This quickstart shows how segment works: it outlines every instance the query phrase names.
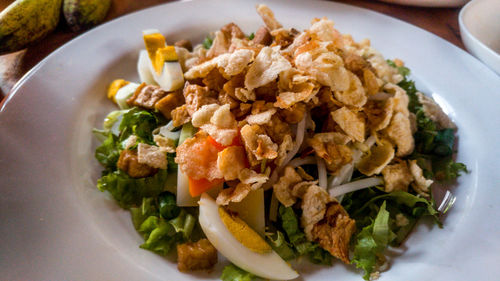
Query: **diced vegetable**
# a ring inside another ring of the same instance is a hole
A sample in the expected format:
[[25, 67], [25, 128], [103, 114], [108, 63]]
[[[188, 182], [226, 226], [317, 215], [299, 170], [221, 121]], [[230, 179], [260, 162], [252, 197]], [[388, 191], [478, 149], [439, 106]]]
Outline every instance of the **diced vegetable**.
[[223, 179], [218, 179], [211, 181], [206, 180], [208, 179], [199, 179], [199, 180], [188, 178], [189, 184], [189, 192], [191, 196], [192, 197], [196, 197], [209, 190], [217, 186], [221, 185], [224, 181]]

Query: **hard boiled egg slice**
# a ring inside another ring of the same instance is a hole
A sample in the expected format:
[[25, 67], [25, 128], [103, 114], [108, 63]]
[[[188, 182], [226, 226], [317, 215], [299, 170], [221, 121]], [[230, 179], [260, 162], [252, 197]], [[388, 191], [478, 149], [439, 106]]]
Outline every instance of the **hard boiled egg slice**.
[[205, 193], [201, 195], [199, 203], [199, 222], [206, 236], [218, 251], [230, 261], [239, 267], [251, 273], [263, 278], [282, 280], [288, 280], [296, 278], [299, 276], [277, 253], [272, 250], [262, 237], [261, 237], [247, 225], [236, 217], [226, 212], [223, 208], [218, 206], [214, 200]]
[[[157, 30], [147, 30], [143, 32], [143, 37], [149, 61], [148, 61], [144, 55], [139, 57], [138, 68], [143, 69], [146, 64], [149, 68], [149, 72], [154, 80], [160, 87], [166, 91], [173, 91], [183, 87], [184, 79], [182, 69], [178, 60], [178, 57], [174, 46], [166, 46], [165, 39]], [[145, 80], [148, 72], [144, 70], [144, 71]]]
[[251, 191], [242, 201], [238, 202], [231, 202], [228, 206], [229, 210], [238, 213], [239, 217], [261, 236], [265, 236], [265, 216], [264, 195], [264, 191], [261, 187], [259, 189]]
[[114, 97], [114, 99], [119, 107], [121, 109], [125, 109], [129, 108], [128, 104], [126, 102], [135, 92], [140, 85], [136, 83], [128, 83], [117, 91]]
[[151, 72], [150, 61], [147, 50], [141, 50], [139, 54], [139, 56], [137, 68], [140, 80], [140, 81], [145, 83], [149, 85], [158, 85], [154, 79], [153, 75]]

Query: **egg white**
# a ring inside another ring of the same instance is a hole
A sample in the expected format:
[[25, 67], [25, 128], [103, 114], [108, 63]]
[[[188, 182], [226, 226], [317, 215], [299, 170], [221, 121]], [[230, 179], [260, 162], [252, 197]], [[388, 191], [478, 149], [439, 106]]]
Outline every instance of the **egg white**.
[[157, 84], [151, 72], [151, 69], [149, 65], [151, 64], [150, 59], [146, 50], [141, 50], [139, 54], [137, 68], [140, 80], [140, 81], [145, 83], [149, 85], [157, 85]]
[[199, 203], [199, 222], [206, 236], [216, 249], [231, 262], [241, 268], [251, 273], [263, 278], [278, 280], [289, 280], [299, 277], [298, 273], [292, 269], [290, 265], [283, 260], [276, 252], [272, 251], [263, 254], [252, 251], [239, 242], [226, 227], [220, 217], [218, 209], [219, 207], [213, 199], [205, 193], [201, 195]]

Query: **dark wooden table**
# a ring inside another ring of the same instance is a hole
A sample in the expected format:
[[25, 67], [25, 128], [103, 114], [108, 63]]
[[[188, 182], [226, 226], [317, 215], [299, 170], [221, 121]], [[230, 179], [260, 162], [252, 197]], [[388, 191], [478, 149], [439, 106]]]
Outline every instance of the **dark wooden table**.
[[[464, 48], [460, 38], [458, 24], [458, 18], [459, 8], [426, 8], [403, 6], [389, 4], [372, 0], [335, 0], [341, 2], [373, 10], [388, 15], [395, 17], [420, 27], [437, 35], [462, 48]], [[5, 55], [0, 56], [0, 101], [7, 96], [16, 82], [28, 71], [49, 54], [62, 45], [79, 34], [70, 31], [64, 24], [60, 24], [54, 32], [37, 44], [21, 51]], [[106, 21], [137, 10], [172, 1], [166, 0], [114, 0]], [[2, 10], [14, 1], [11, 0], [0, 0], [0, 10]]]

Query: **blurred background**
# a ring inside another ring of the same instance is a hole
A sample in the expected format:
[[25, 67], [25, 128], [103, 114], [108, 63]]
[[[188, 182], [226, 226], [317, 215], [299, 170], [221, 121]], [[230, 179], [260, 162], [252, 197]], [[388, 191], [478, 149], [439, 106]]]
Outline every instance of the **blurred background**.
[[[336, 1], [373, 10], [399, 19], [422, 28], [439, 36], [457, 46], [464, 49], [459, 30], [458, 18], [460, 6], [468, 0], [384, 0], [384, 2], [372, 0], [336, 0]], [[68, 25], [63, 15], [55, 29], [45, 37], [27, 48], [22, 50], [0, 55], [0, 101], [7, 96], [17, 81], [28, 71], [45, 57], [68, 41], [86, 31], [74, 31]], [[111, 4], [101, 22], [105, 22], [126, 14], [156, 5], [173, 1], [170, 0], [110, 0]], [[0, 12], [15, 1], [10, 0], [0, 0]], [[436, 3], [455, 7], [425, 7], [415, 6], [415, 4], [430, 5], [436, 5]], [[391, 2], [405, 3], [405, 5], [397, 4]]]

